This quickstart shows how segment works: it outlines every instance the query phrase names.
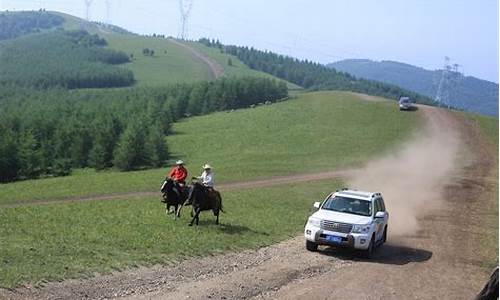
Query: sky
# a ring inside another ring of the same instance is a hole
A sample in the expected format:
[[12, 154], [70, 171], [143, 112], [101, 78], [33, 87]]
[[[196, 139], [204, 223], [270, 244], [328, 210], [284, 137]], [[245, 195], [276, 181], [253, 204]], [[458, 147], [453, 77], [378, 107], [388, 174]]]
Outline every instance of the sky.
[[[451, 64], [458, 64], [460, 71], [467, 75], [498, 82], [499, 45], [498, 0], [272, 0], [194, 0], [188, 20], [187, 38], [196, 39], [201, 37], [218, 38], [224, 43], [248, 46], [323, 63], [327, 63], [350, 58], [366, 58], [379, 61], [384, 60], [400, 61], [432, 70], [443, 68], [445, 55], [450, 57]], [[109, 18], [110, 22], [136, 33], [145, 34], [157, 33], [176, 37], [180, 34], [181, 23], [179, 4], [180, 0], [93, 0], [90, 9], [90, 20], [105, 21]], [[42, 8], [64, 12], [84, 18], [86, 14], [84, 0], [0, 0], [0, 10], [29, 10]], [[111, 11], [106, 13], [106, 1], [110, 2]]]

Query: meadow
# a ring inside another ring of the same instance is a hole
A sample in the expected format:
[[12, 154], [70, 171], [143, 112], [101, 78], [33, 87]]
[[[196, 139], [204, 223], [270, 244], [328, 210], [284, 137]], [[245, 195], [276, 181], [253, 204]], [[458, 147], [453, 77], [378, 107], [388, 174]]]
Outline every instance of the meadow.
[[156, 198], [146, 198], [135, 200], [124, 199], [115, 201], [28, 206], [0, 210], [0, 287], [11, 288], [28, 283], [36, 285], [59, 280], [92, 276], [133, 267], [172, 263], [190, 256], [197, 256], [266, 246], [295, 236], [300, 233], [314, 202], [321, 200], [332, 190], [342, 187], [342, 182], [335, 180], [319, 182], [225, 192], [223, 196], [224, 213], [220, 216], [221, 225], [217, 226], [211, 212], [202, 213], [199, 227], [188, 227], [189, 208], [184, 208], [182, 219], [175, 221], [164, 213], [164, 205]]
[[[218, 183], [303, 173], [308, 173], [360, 166], [369, 159], [383, 154], [383, 152], [410, 138], [411, 133], [417, 131], [421, 122], [420, 113], [400, 113], [394, 102], [370, 102], [362, 99], [359, 95], [343, 92], [317, 92], [303, 94], [296, 99], [255, 108], [215, 113], [205, 116], [189, 118], [174, 124], [172, 129], [173, 133], [167, 137], [167, 142], [172, 158], [171, 163], [177, 159], [185, 160], [191, 176], [199, 173], [202, 164], [207, 161], [213, 165]], [[129, 172], [105, 171], [97, 172], [91, 169], [77, 170], [72, 176], [24, 181], [0, 185], [0, 204], [24, 203], [42, 200], [143, 191], [157, 191], [169, 168]]]

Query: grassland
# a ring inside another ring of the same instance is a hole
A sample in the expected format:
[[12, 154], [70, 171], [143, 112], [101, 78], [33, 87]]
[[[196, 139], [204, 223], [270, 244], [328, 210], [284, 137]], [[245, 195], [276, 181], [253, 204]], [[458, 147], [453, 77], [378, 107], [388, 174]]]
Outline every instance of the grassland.
[[[108, 42], [110, 48], [123, 51], [128, 54], [133, 54], [133, 61], [125, 66], [127, 68], [133, 71], [138, 85], [145, 86], [161, 86], [166, 84], [198, 81], [211, 79], [211, 73], [208, 66], [193, 57], [188, 51], [164, 38], [156, 37], [149, 37], [132, 34], [117, 33], [104, 27], [88, 22], [70, 15], [59, 13], [55, 13], [65, 18], [66, 21], [64, 27], [69, 30], [74, 30], [81, 29], [83, 25], [86, 30], [93, 34], [98, 34], [104, 37]], [[225, 76], [249, 76], [266, 77], [278, 79], [271, 75], [261, 72], [253, 70], [244, 64], [236, 57], [222, 53], [218, 49], [207, 47], [197, 42], [186, 42], [189, 46], [206, 55], [217, 62], [223, 67]], [[145, 48], [151, 49], [156, 52], [153, 57], [143, 55], [141, 51]], [[300, 87], [291, 83], [287, 83], [290, 89], [295, 90], [300, 90]], [[229, 57], [232, 62], [232, 66], [227, 65]]]
[[[420, 120], [419, 113], [400, 113], [393, 102], [371, 102], [363, 100], [357, 95], [343, 92], [319, 92], [303, 94], [296, 99], [267, 106], [260, 106], [253, 109], [244, 109], [231, 112], [222, 112], [200, 117], [190, 118], [175, 124], [173, 128], [174, 134], [166, 138], [173, 160], [180, 158], [186, 161], [191, 174], [198, 173], [202, 163], [208, 162], [214, 165], [218, 183], [301, 173], [308, 173], [357, 166], [399, 143], [407, 139], [411, 132], [419, 128]], [[26, 181], [0, 185], [0, 204], [8, 204], [48, 199], [141, 191], [156, 191], [166, 172], [166, 168], [125, 173], [113, 171], [97, 172], [93, 170], [75, 171], [73, 176]]]
[[172, 262], [188, 256], [206, 255], [223, 251], [261, 247], [295, 236], [300, 232], [314, 201], [324, 198], [328, 192], [343, 185], [338, 181], [323, 181], [296, 185], [235, 191], [224, 193], [224, 207], [226, 212], [220, 216], [221, 226], [214, 225], [214, 216], [207, 211], [202, 214], [199, 227], [187, 227], [188, 213], [185, 209], [183, 219], [177, 221], [165, 216], [163, 206], [157, 198], [103, 202], [94, 202], [20, 207], [0, 210], [0, 287], [11, 288], [26, 283], [39, 284], [48, 281], [90, 276], [142, 265], [146, 266], [155, 264]]

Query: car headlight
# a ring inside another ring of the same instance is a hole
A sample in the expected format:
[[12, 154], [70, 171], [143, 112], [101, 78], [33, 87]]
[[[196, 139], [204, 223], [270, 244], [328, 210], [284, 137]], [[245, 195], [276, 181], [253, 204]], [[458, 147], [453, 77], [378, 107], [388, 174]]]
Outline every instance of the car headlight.
[[370, 230], [371, 225], [369, 224], [367, 225], [354, 225], [352, 229], [352, 233], [368, 233]]
[[321, 220], [319, 219], [310, 217], [308, 220], [308, 224], [315, 227], [320, 227]]

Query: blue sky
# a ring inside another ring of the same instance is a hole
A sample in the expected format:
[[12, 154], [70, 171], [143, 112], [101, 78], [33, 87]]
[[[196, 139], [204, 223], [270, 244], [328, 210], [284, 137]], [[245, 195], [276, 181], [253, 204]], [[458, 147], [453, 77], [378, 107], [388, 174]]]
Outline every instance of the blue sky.
[[[409, 63], [429, 69], [443, 68], [444, 56], [450, 57], [452, 63], [458, 63], [465, 74], [498, 82], [498, 0], [315, 0], [195, 0], [189, 21], [189, 38], [196, 39], [203, 36], [218, 38], [226, 44], [245, 45], [324, 63], [350, 58], [367, 58], [377, 60], [394, 60]], [[180, 32], [179, 0], [109, 0], [112, 8], [110, 16], [112, 23], [138, 33], [160, 33], [175, 36]], [[0, 0], [0, 9], [18, 10], [43, 8], [65, 12], [82, 17], [85, 15], [84, 0]], [[104, 21], [106, 17], [105, 0], [93, 0], [90, 13], [92, 20]]]

